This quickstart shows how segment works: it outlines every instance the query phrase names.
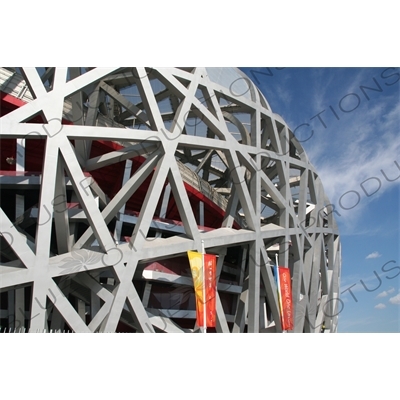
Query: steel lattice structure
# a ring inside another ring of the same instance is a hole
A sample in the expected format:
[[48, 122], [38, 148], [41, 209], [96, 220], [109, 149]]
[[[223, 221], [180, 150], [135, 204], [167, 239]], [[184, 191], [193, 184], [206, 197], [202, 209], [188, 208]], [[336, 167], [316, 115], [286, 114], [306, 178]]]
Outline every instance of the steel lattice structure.
[[188, 250], [200, 250], [203, 239], [206, 252], [218, 255], [217, 332], [282, 332], [275, 284], [271, 267], [278, 252], [280, 264], [290, 267], [293, 291], [295, 332], [336, 332], [338, 319], [341, 254], [339, 233], [319, 177], [302, 147], [281, 117], [273, 113], [266, 99], [248, 77], [235, 68], [75, 68], [0, 68], [2, 113], [1, 122], [1, 329], [9, 331], [138, 332], [196, 332], [194, 291], [186, 254]]

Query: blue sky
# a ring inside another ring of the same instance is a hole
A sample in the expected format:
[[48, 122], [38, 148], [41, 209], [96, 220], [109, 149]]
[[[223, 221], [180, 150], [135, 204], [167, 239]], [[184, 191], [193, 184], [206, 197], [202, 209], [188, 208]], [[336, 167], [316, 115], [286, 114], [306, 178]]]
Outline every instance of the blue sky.
[[341, 290], [342, 308], [339, 318], [339, 332], [400, 332], [400, 252], [399, 248], [400, 212], [400, 68], [241, 68], [258, 86], [267, 99], [273, 111], [281, 115], [299, 139], [322, 179], [326, 191], [337, 212], [336, 217], [342, 240], [342, 267]]

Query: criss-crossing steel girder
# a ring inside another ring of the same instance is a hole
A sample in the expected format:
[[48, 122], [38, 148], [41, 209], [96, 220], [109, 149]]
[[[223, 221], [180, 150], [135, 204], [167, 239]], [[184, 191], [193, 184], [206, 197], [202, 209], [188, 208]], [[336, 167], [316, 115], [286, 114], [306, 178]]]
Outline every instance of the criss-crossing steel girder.
[[2, 186], [0, 290], [4, 306], [0, 303], [2, 331], [139, 332], [196, 332], [193, 285], [185, 256], [187, 250], [201, 251], [202, 240], [206, 251], [218, 255], [217, 332], [282, 332], [276, 286], [271, 268], [277, 253], [280, 265], [290, 267], [294, 307], [294, 332], [336, 332], [340, 308], [339, 290], [341, 259], [340, 239], [333, 212], [317, 173], [300, 144], [281, 117], [273, 113], [267, 101], [250, 79], [235, 68], [0, 68], [3, 111], [0, 136], [3, 148], [0, 181]]

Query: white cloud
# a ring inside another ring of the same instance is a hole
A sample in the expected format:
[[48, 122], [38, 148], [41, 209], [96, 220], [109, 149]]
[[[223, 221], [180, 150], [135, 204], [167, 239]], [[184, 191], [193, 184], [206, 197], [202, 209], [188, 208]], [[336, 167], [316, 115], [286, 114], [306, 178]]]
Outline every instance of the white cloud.
[[342, 317], [341, 319], [339, 316], [338, 332], [346, 332], [350, 330], [351, 332], [351, 327], [356, 327], [358, 332], [360, 331], [360, 326], [370, 326], [374, 324], [374, 319], [371, 315], [367, 317], [355, 318], [347, 319]]
[[375, 251], [373, 252], [368, 255], [367, 255], [366, 259], [373, 259], [378, 258], [382, 256], [379, 252]]
[[362, 275], [358, 275], [352, 274], [354, 275], [344, 276], [341, 280], [341, 297], [348, 295], [352, 296], [351, 293], [362, 292], [366, 292], [365, 286], [371, 291], [374, 291], [379, 289], [382, 283], [382, 277], [384, 277], [384, 273], [378, 274], [375, 270], [372, 274], [366, 277]]
[[395, 290], [392, 286], [391, 288], [380, 293], [375, 297], [377, 298], [381, 298], [386, 297], [390, 294], [396, 291]]
[[285, 103], [290, 103], [292, 99], [292, 95], [290, 91], [283, 88], [284, 87], [278, 86], [277, 85], [276, 92], [276, 93], [280, 100]]
[[376, 298], [380, 298], [385, 297], [389, 294], [388, 293], [387, 291], [384, 291], [380, 293], [376, 296]]
[[389, 301], [390, 303], [395, 304], [400, 304], [400, 293], [395, 296], [390, 298]]
[[[400, 105], [399, 101], [390, 103], [387, 99], [376, 99], [375, 107], [367, 107], [365, 101], [357, 112], [345, 116], [341, 116], [341, 120], [329, 124], [327, 129], [314, 127], [315, 133], [309, 141], [303, 143], [311, 162], [315, 165], [331, 203], [335, 205], [335, 219], [351, 232], [356, 231], [357, 221], [365, 216], [363, 212], [367, 204], [378, 198], [386, 191], [395, 185], [400, 184], [398, 163], [398, 155], [400, 151], [400, 143], [398, 139], [398, 116], [400, 112]], [[389, 183], [383, 173], [393, 181]], [[314, 119], [314, 126], [319, 122]], [[329, 145], [329, 154], [327, 149]]]
[[382, 303], [377, 304], [374, 308], [377, 309], [382, 309], [386, 308], [386, 305]]

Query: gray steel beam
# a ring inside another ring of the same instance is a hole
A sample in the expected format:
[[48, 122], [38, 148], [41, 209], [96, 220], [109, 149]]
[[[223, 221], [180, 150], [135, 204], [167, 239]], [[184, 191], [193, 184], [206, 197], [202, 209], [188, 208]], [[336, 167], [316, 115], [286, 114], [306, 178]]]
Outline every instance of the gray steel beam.
[[[337, 316], [341, 261], [337, 225], [317, 173], [298, 142], [281, 117], [273, 113], [265, 99], [250, 81], [248, 95], [236, 96], [207, 69], [153, 68], [150, 77], [148, 69], [88, 69], [70, 68], [67, 83], [67, 68], [51, 68], [40, 76], [36, 69], [24, 69], [25, 83], [22, 77], [15, 78], [29, 88], [23, 98], [26, 104], [1, 118], [1, 138], [12, 139], [46, 139], [42, 176], [0, 176], [0, 183], [26, 197], [40, 186], [39, 206], [25, 211], [22, 197], [16, 197], [16, 220], [14, 226], [4, 211], [0, 209], [2, 241], [9, 248], [2, 251], [7, 261], [0, 266], [0, 291], [9, 291], [17, 309], [23, 304], [23, 288], [33, 284], [33, 301], [27, 314], [32, 332], [52, 329], [61, 329], [64, 323], [75, 332], [115, 331], [120, 320], [138, 332], [162, 331], [169, 332], [186, 331], [170, 320], [178, 317], [194, 319], [194, 310], [148, 310], [148, 290], [141, 300], [132, 282], [139, 279], [175, 284], [193, 285], [189, 277], [139, 269], [149, 261], [184, 256], [187, 250], [200, 250], [203, 239], [206, 251], [219, 251], [218, 273], [232, 273], [238, 284], [218, 283], [217, 306], [217, 332], [228, 332], [228, 323], [233, 323], [233, 332], [282, 332], [275, 284], [268, 256], [273, 257], [274, 248], [280, 252], [279, 263], [291, 269], [293, 291], [295, 332], [315, 332], [325, 322], [326, 332], [337, 332]], [[98, 184], [82, 172], [99, 170], [139, 156], [147, 160], [131, 178], [127, 170], [115, 195], [109, 200]], [[138, 121], [147, 125], [147, 129], [127, 129], [113, 120], [115, 109], [111, 110], [109, 118], [97, 113], [106, 96], [126, 110], [118, 118], [136, 117], [131, 128], [139, 128]], [[152, 173], [152, 178], [139, 215], [127, 215], [126, 203]], [[89, 159], [90, 143], [97, 140], [112, 141], [123, 148]], [[225, 214], [219, 227], [199, 229], [198, 224], [207, 224], [209, 200]], [[181, 221], [163, 221], [170, 194], [163, 188], [167, 180], [177, 206]], [[224, 313], [220, 297], [224, 291], [239, 298], [234, 316]], [[223, 269], [223, 255], [227, 250], [241, 254], [235, 264]], [[123, 92], [133, 84], [137, 85], [141, 99], [134, 103]], [[202, 133], [194, 137], [186, 127], [193, 121], [201, 121]], [[37, 229], [35, 241], [36, 251], [32, 251], [32, 240], [26, 231], [34, 223]], [[104, 283], [88, 276], [96, 270], [114, 282]], [[67, 195], [80, 204], [81, 210], [68, 210]], [[123, 243], [122, 227], [133, 230], [130, 243]], [[85, 91], [91, 91], [87, 115], [82, 111]], [[18, 146], [17, 169], [23, 171], [23, 153]], [[41, 114], [45, 121], [42, 125], [25, 121]], [[186, 189], [192, 179], [197, 182], [190, 199]], [[71, 116], [77, 125], [61, 125], [61, 119]], [[79, 223], [86, 223], [90, 227], [79, 237]], [[265, 217], [263, 207], [268, 206], [277, 215]], [[165, 113], [159, 111], [168, 98], [172, 104]], [[228, 74], [246, 79], [241, 73], [229, 69]], [[60, 284], [67, 282], [74, 283], [70, 292]], [[299, 187], [295, 203], [291, 193], [294, 187]], [[215, 194], [216, 184], [227, 199]], [[85, 323], [87, 306], [90, 310], [90, 323]], [[115, 237], [109, 231], [116, 218]], [[235, 125], [239, 133], [231, 133], [231, 124]], [[200, 200], [205, 213], [196, 208]], [[159, 91], [156, 77], [164, 85]], [[156, 237], [149, 233], [150, 229], [157, 231]], [[70, 177], [64, 179], [64, 168]], [[10, 326], [18, 320], [11, 317]], [[71, 304], [66, 294], [77, 303]], [[238, 224], [246, 229], [234, 229]], [[50, 79], [50, 87], [43, 85]]]

